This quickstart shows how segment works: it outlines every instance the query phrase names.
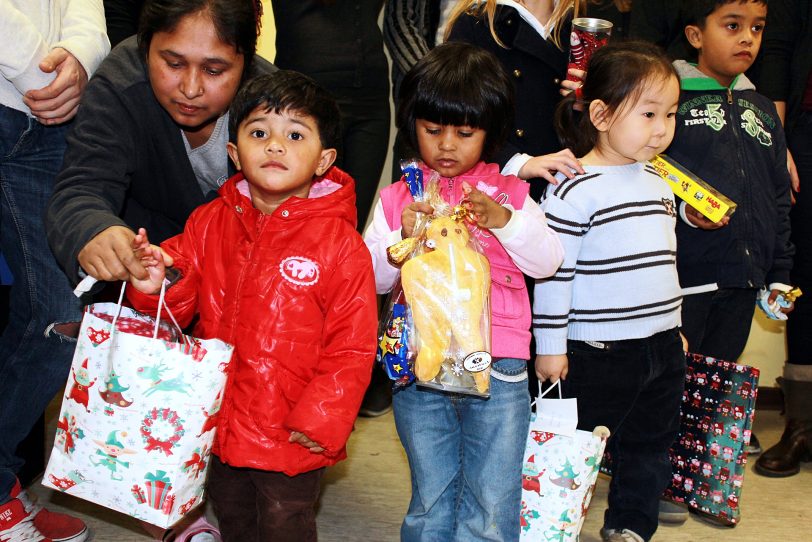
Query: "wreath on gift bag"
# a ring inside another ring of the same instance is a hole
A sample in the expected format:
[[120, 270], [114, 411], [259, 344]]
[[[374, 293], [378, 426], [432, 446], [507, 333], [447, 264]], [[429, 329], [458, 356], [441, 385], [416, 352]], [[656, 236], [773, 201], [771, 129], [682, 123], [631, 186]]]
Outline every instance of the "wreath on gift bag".
[[[178, 446], [178, 443], [185, 432], [183, 425], [183, 421], [179, 416], [176, 411], [166, 408], [161, 409], [153, 408], [145, 417], [142, 421], [140, 432], [144, 442], [146, 451], [161, 450], [167, 455], [172, 455], [172, 448]], [[153, 434], [154, 423], [167, 423], [172, 429], [172, 434], [166, 439], [156, 438]]]

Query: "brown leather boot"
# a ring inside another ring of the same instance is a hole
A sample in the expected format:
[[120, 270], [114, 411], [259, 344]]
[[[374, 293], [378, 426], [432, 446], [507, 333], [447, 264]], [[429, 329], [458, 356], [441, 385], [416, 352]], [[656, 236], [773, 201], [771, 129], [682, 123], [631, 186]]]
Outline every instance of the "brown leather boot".
[[800, 463], [812, 461], [812, 382], [796, 381], [785, 378], [783, 383], [787, 420], [785, 430], [779, 442], [761, 455], [756, 462], [755, 471], [762, 475], [772, 477], [787, 477], [797, 474], [800, 470]]

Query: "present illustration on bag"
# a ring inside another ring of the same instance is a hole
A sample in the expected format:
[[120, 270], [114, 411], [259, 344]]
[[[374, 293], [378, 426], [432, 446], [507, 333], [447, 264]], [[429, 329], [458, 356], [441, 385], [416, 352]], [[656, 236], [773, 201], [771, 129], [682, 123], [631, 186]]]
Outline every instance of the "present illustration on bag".
[[188, 476], [196, 479], [201, 473], [205, 472], [208, 456], [209, 458], [209, 449], [207, 445], [204, 445], [202, 450], [198, 446], [193, 452], [191, 458], [183, 463], [182, 470]]
[[78, 370], [72, 368], [73, 382], [68, 393], [67, 398], [72, 400], [83, 406], [87, 412], [90, 412], [89, 407], [89, 390], [96, 382], [95, 378], [91, 381], [89, 376], [87, 364], [89, 358], [85, 358], [81, 366]]
[[76, 446], [76, 441], [84, 438], [84, 434], [83, 430], [77, 427], [76, 419], [74, 415], [69, 416], [67, 412], [63, 412], [62, 417], [57, 423], [55, 439], [55, 444], [66, 455], [71, 456]]
[[[170, 479], [163, 470], [157, 470], [153, 473], [147, 473], [145, 476], [145, 483], [147, 495], [147, 502], [152, 508], [160, 510], [167, 514], [171, 512], [171, 506], [174, 501], [174, 496], [169, 494], [173, 486]], [[165, 510], [169, 507], [169, 511]]]
[[113, 480], [122, 480], [124, 477], [117, 473], [118, 467], [129, 468], [130, 463], [120, 460], [119, 456], [123, 454], [136, 454], [136, 450], [127, 449], [117, 438], [116, 433], [120, 433], [122, 438], [127, 436], [127, 432], [114, 430], [110, 432], [106, 441], [93, 440], [99, 447], [96, 451], [96, 455], [101, 457], [91, 456], [90, 460], [94, 466], [102, 466], [110, 470], [110, 478]]

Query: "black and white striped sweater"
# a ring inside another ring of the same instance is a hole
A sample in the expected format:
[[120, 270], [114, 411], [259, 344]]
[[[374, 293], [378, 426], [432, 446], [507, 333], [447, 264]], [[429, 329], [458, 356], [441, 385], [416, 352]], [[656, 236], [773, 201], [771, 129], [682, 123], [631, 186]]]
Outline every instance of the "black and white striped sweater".
[[558, 233], [565, 251], [564, 263], [553, 277], [536, 281], [533, 311], [533, 329], [539, 354], [565, 354], [567, 339], [587, 341], [607, 341], [643, 338], [680, 325], [681, 292], [676, 269], [675, 200], [669, 187], [646, 162], [620, 166], [584, 166], [586, 173], [548, 188], [541, 205], [546, 214], [549, 226]]

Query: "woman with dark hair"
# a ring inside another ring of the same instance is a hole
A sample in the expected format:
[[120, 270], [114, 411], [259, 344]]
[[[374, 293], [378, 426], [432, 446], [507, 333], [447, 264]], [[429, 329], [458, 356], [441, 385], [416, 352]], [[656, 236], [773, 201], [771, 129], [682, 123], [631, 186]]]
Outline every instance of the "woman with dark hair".
[[252, 75], [276, 70], [269, 62], [254, 57], [262, 3], [251, 0], [151, 0], [143, 6], [138, 35], [125, 40], [107, 57], [89, 83], [74, 125], [67, 138], [67, 150], [46, 217], [47, 235], [55, 256], [69, 277], [76, 282], [86, 274], [103, 281], [126, 280], [131, 274], [143, 277], [147, 273], [132, 253], [133, 228], [145, 227], [156, 243], [180, 232], [191, 211], [212, 197], [233, 171], [226, 152], [228, 107], [243, 82]]

